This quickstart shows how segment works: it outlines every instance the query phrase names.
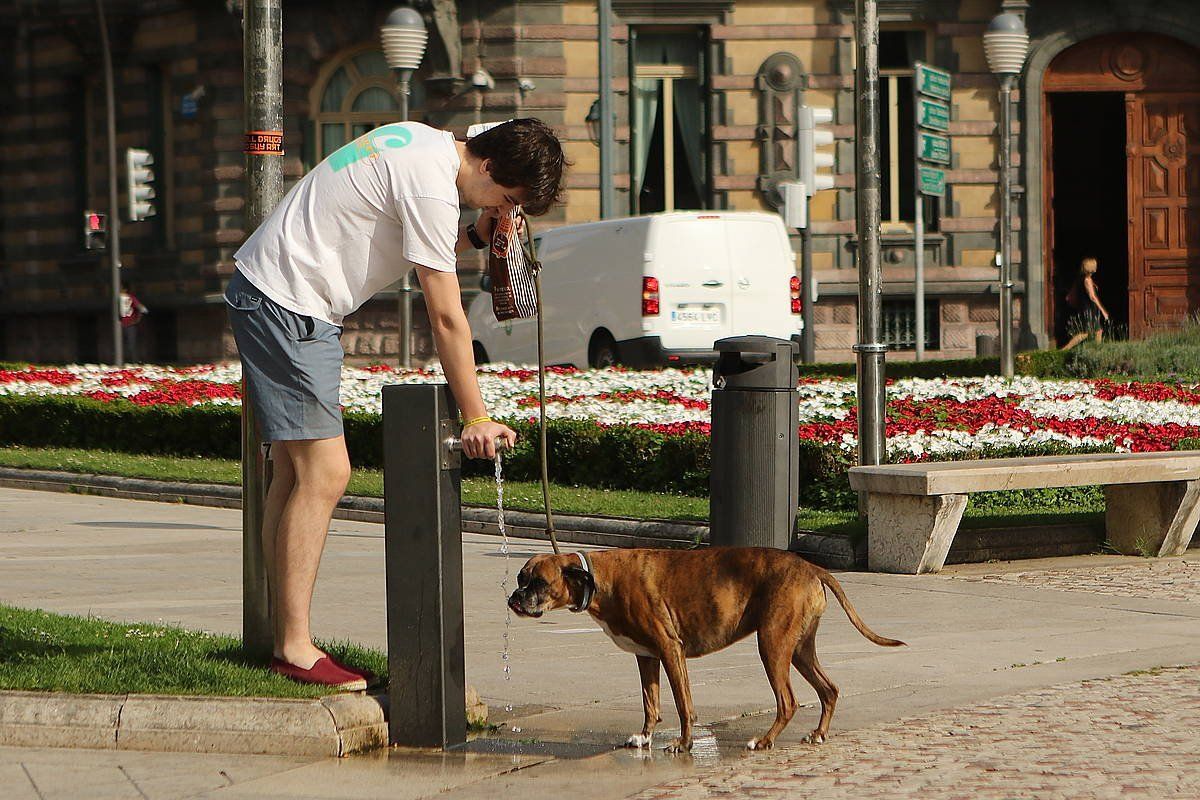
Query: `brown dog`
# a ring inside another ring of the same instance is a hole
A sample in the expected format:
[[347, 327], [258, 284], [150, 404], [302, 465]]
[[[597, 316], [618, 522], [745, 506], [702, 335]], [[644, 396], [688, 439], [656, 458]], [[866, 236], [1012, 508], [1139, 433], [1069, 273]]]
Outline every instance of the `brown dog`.
[[680, 718], [681, 736], [665, 748], [671, 752], [690, 750], [694, 713], [685, 660], [718, 651], [757, 631], [760, 655], [777, 702], [777, 717], [765, 735], [748, 743], [748, 749], [768, 749], [791, 719], [796, 707], [788, 670], [793, 664], [818, 693], [822, 708], [818, 725], [804, 740], [811, 743], [824, 742], [839, 692], [818, 663], [815, 648], [816, 629], [826, 606], [825, 586], [832, 591], [855, 628], [870, 641], [883, 646], [900, 646], [905, 643], [876, 635], [862, 621], [831, 574], [786, 551], [766, 548], [709, 548], [689, 551], [634, 549], [560, 555], [538, 555], [529, 560], [518, 575], [518, 587], [509, 598], [508, 606], [520, 616], [539, 617], [545, 612], [565, 607], [578, 612], [587, 611], [618, 647], [636, 655], [641, 678], [645, 718], [642, 733], [630, 737], [625, 746], [649, 746], [654, 727], [659, 721], [659, 664], [665, 667]]

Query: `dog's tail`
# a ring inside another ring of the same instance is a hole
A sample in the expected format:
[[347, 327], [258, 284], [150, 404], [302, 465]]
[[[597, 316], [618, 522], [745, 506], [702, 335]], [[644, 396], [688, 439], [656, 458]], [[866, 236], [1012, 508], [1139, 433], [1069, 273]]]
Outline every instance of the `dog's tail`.
[[822, 570], [818, 572], [818, 578], [822, 584], [830, 589], [836, 598], [854, 627], [866, 638], [877, 645], [893, 647], [898, 646], [906, 646], [905, 642], [880, 636], [869, 629], [859, 616], [847, 597], [838, 581], [830, 574]]

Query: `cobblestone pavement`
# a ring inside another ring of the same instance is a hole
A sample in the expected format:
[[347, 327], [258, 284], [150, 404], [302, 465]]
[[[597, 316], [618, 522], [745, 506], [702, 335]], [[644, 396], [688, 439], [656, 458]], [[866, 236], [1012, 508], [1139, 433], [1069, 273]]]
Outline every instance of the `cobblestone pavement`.
[[1095, 593], [1200, 604], [1200, 560], [1164, 559], [1148, 559], [1142, 563], [1076, 568], [1067, 567], [1063, 568], [948, 576], [948, 579]]
[[822, 800], [868, 800], [872, 798], [936, 800], [1067, 799], [1148, 798], [1200, 798], [1200, 665], [1138, 673], [1027, 692], [999, 700], [844, 733], [835, 730], [826, 745], [793, 747], [757, 755], [636, 794], [638, 800], [715, 798], [818, 798]]

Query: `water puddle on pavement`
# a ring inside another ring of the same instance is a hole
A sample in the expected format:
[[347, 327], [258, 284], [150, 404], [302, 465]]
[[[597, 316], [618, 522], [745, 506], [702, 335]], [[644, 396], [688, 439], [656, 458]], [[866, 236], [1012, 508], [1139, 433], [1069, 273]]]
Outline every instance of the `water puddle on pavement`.
[[573, 741], [559, 741], [523, 740], [507, 738], [494, 738], [488, 737], [475, 739], [453, 750], [471, 753], [504, 754], [540, 756], [546, 756], [558, 759], [579, 759], [591, 757], [612, 751], [612, 746], [593, 742]]
[[698, 725], [693, 728], [693, 746], [690, 754], [676, 755], [666, 753], [663, 748], [679, 735], [679, 729], [661, 728], [654, 733], [654, 746], [647, 748], [626, 748], [618, 745], [627, 735], [616, 732], [593, 730], [580, 731], [573, 736], [560, 730], [548, 735], [555, 738], [545, 739], [538, 736], [536, 729], [527, 728], [522, 739], [505, 733], [491, 736], [480, 736], [457, 748], [456, 752], [545, 756], [560, 759], [584, 759], [606, 754], [623, 756], [636, 761], [670, 761], [684, 759], [697, 766], [711, 766], [739, 758], [747, 752], [741, 747], [721, 746], [710, 727]]

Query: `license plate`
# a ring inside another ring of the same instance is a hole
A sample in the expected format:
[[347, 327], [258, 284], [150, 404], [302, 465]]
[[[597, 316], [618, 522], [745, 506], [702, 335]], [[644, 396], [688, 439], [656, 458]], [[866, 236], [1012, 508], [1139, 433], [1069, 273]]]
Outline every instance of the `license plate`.
[[721, 321], [721, 308], [698, 309], [688, 308], [677, 308], [671, 312], [671, 318], [672, 322], [703, 324], [719, 324]]

